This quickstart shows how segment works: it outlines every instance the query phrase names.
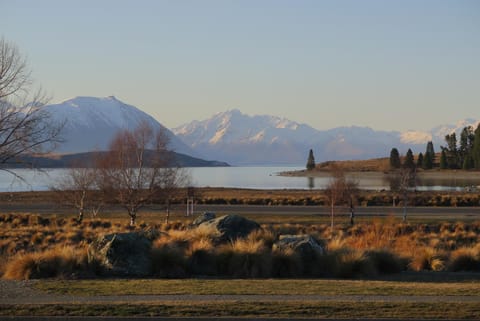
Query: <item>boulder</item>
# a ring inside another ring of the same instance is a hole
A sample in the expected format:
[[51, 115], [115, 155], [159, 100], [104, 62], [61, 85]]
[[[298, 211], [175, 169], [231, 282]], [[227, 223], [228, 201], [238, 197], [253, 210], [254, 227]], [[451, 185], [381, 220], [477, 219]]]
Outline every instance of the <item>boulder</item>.
[[204, 212], [203, 214], [199, 216], [193, 221], [191, 225], [192, 227], [196, 227], [203, 223], [204, 222], [212, 220], [216, 218], [216, 214], [211, 212]]
[[309, 235], [280, 235], [278, 240], [273, 246], [273, 250], [277, 250], [281, 251], [292, 250], [300, 256], [301, 258], [306, 259], [314, 258], [316, 256], [325, 254], [325, 250], [322, 246], [316, 239]]
[[119, 233], [106, 235], [98, 238], [88, 247], [88, 261], [99, 263], [101, 267], [108, 275], [123, 276], [149, 276], [152, 272], [152, 265], [150, 252], [151, 250], [153, 233], [144, 233], [132, 232], [130, 233]]
[[243, 238], [249, 235], [253, 231], [261, 228], [259, 224], [254, 221], [245, 218], [241, 216], [235, 215], [227, 215], [206, 221], [199, 224], [197, 228], [201, 229], [211, 236], [215, 242], [220, 243], [237, 240], [235, 239], [239, 238]]

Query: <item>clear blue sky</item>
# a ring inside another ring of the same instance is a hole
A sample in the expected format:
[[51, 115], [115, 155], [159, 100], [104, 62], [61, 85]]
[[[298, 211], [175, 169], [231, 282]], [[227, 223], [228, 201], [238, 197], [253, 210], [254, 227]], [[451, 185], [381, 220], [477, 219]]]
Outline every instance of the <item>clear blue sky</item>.
[[53, 97], [53, 103], [77, 96], [115, 96], [146, 111], [168, 127], [174, 127], [195, 119], [204, 119], [217, 112], [237, 108], [248, 114], [271, 114], [310, 124], [320, 130], [345, 125], [369, 126], [375, 129], [398, 130], [414, 129], [419, 130], [469, 117], [480, 118], [480, 1], [443, 0], [379, 0], [285, 1], [279, 0], [153, 1], [85, 0], [78, 1], [52, 0], [0, 0], [0, 35], [15, 43], [27, 56], [35, 78]]

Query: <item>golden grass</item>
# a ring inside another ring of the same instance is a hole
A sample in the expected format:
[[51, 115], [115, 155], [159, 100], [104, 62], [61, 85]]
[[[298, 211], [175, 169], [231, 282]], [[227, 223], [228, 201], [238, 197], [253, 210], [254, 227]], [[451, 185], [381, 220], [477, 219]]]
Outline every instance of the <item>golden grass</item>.
[[79, 249], [71, 247], [58, 247], [42, 252], [21, 254], [15, 257], [5, 265], [4, 279], [19, 279], [42, 278], [49, 277], [70, 276], [86, 270], [87, 266], [87, 254], [85, 249]]
[[[366, 220], [351, 227], [347, 222], [337, 224], [333, 239], [328, 224], [273, 223], [263, 224], [261, 230], [257, 230], [244, 239], [239, 239], [223, 245], [216, 244], [213, 236], [203, 229], [187, 229], [187, 223], [156, 224], [145, 223], [135, 229], [154, 229], [160, 231], [159, 236], [153, 241], [152, 252], [154, 274], [161, 277], [180, 277], [201, 275], [233, 277], [302, 277], [325, 276], [358, 277], [397, 272], [401, 270], [422, 271], [480, 271], [480, 222], [466, 222], [421, 224], [397, 222], [392, 218]], [[75, 257], [81, 258], [87, 246], [99, 235], [131, 231], [132, 228], [115, 220], [86, 219], [80, 224], [68, 218], [51, 216], [47, 218], [36, 215], [0, 215], [0, 272], [7, 278], [27, 278], [75, 274], [75, 269], [87, 274], [89, 268], [74, 260], [71, 251], [76, 251]], [[302, 258], [292, 251], [277, 251], [272, 245], [283, 234], [309, 234], [324, 244], [327, 254], [319, 258]], [[60, 268], [51, 268], [56, 264]]]

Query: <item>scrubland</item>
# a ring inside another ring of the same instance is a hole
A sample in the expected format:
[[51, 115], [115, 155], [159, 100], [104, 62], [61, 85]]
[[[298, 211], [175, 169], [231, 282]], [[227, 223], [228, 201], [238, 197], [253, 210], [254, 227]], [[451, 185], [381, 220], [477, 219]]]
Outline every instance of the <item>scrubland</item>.
[[[462, 222], [450, 223], [440, 222], [425, 224], [403, 223], [396, 218], [372, 219], [352, 226], [339, 223], [331, 230], [329, 224], [272, 223], [262, 224], [262, 229], [252, 233], [246, 238], [219, 245], [202, 229], [188, 229], [188, 221], [168, 223], [141, 223], [135, 227], [128, 226], [126, 220], [88, 219], [79, 224], [74, 218], [26, 214], [2, 214], [0, 218], [0, 273], [4, 279], [24, 279], [54, 277], [69, 278], [95, 278], [107, 276], [97, 262], [88, 259], [87, 247], [98, 235], [122, 232], [154, 229], [162, 233], [153, 241], [151, 253], [153, 277], [163, 278], [210, 277], [245, 278], [293, 278], [312, 277], [355, 278], [372, 277], [404, 271], [480, 271], [480, 222]], [[292, 251], [281, 251], [272, 246], [281, 234], [310, 234], [326, 249], [324, 254], [305, 258]]]

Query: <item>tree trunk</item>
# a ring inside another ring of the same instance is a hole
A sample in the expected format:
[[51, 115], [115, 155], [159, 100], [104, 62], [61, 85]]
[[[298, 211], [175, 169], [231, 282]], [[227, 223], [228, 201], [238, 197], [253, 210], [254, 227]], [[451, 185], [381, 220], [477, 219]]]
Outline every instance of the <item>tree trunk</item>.
[[137, 211], [133, 210], [129, 212], [130, 218], [130, 226], [135, 226], [136, 222], [136, 212]]
[[84, 201], [86, 196], [86, 192], [84, 189], [82, 192], [82, 195], [80, 199], [79, 213], [78, 216], [77, 220], [80, 224], [82, 222], [84, 215]]
[[80, 223], [83, 221], [84, 214], [84, 210], [82, 206], [80, 209], [79, 207], [79, 214], [78, 212], [77, 222]]
[[331, 206], [331, 231], [333, 237], [334, 221], [334, 204], [332, 201]]
[[354, 223], [355, 212], [354, 209], [353, 202], [351, 202], [350, 207], [350, 223], [353, 227]]
[[167, 225], [169, 223], [170, 211], [170, 204], [168, 199], [166, 202], [166, 219], [165, 221]]

